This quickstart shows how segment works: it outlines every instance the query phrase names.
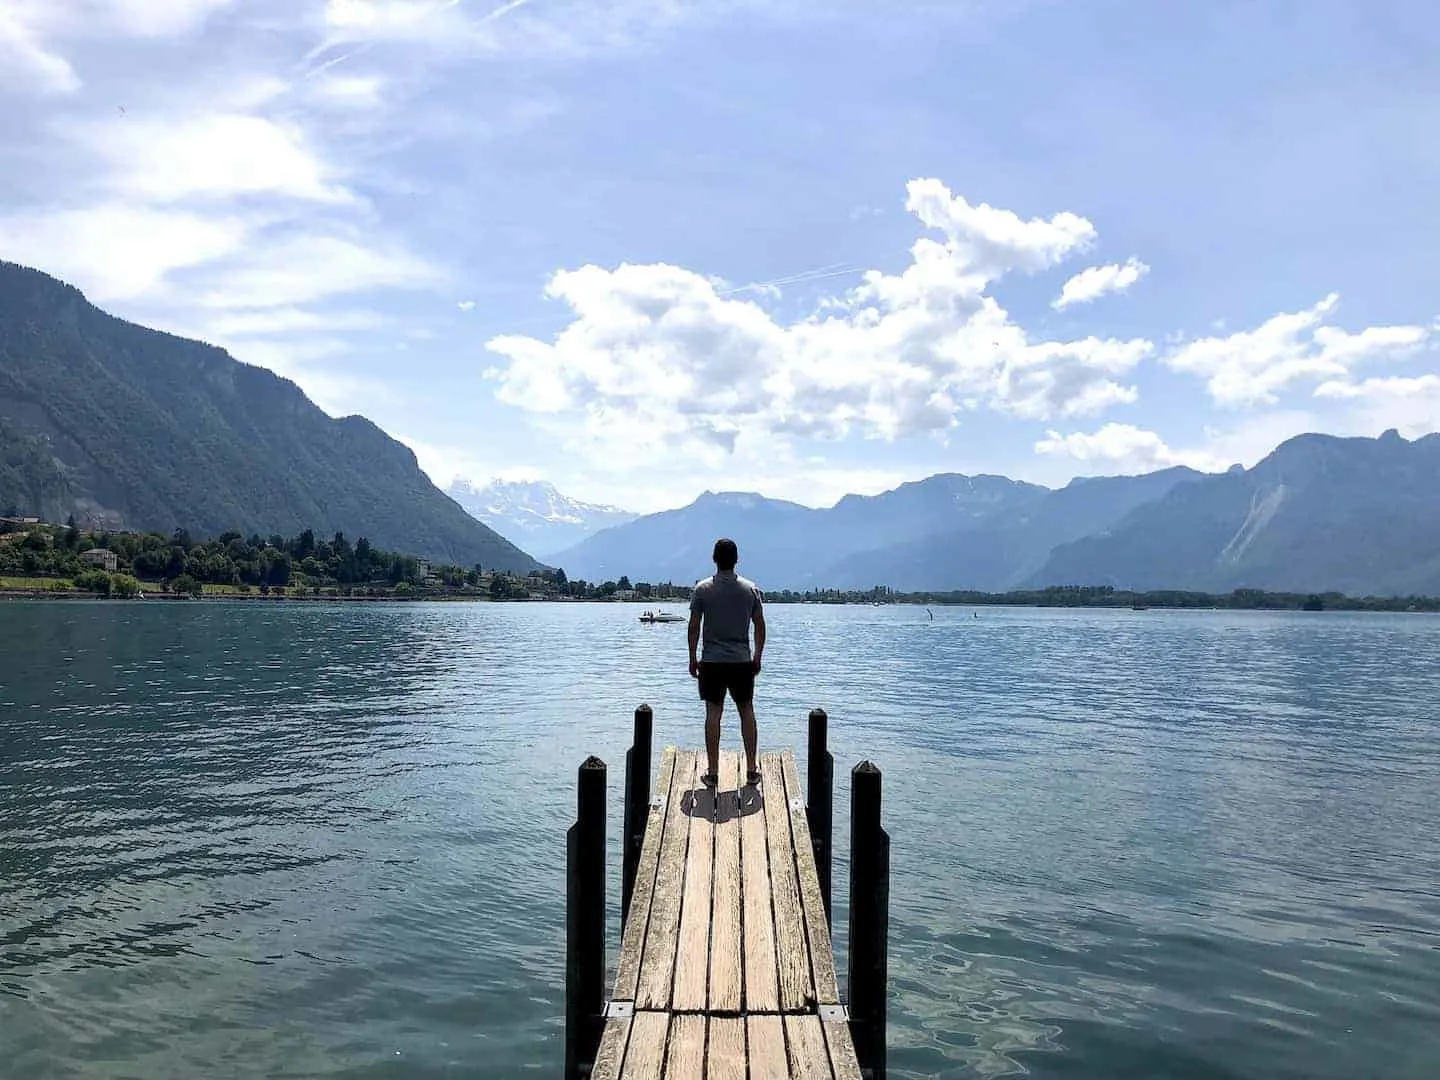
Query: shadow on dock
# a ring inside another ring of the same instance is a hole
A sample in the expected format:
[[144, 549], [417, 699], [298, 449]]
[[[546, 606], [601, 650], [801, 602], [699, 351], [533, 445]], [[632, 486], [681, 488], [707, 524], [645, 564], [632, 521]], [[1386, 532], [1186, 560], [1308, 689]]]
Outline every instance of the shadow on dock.
[[764, 796], [758, 788], [748, 785], [738, 790], [721, 791], [703, 788], [687, 790], [682, 798], [681, 811], [685, 816], [698, 818], [722, 824], [760, 812], [764, 809]]

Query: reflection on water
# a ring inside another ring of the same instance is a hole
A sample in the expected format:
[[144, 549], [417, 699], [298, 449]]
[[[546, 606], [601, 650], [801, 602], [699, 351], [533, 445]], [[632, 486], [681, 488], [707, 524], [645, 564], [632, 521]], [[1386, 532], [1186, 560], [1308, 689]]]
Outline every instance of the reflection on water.
[[[573, 813], [575, 767], [592, 751], [611, 763], [611, 892], [618, 895], [619, 800], [631, 709], [643, 700], [657, 708], [656, 744], [699, 745], [701, 712], [685, 667], [683, 628], [639, 625], [626, 605], [0, 604], [0, 1034], [10, 1074], [26, 1077], [553, 1076], [561, 1061], [564, 831]], [[803, 746], [806, 710], [827, 707], [838, 770], [869, 756], [885, 769], [886, 818], [893, 840], [891, 1062], [895, 1077], [1031, 1075], [1077, 1077], [1434, 1077], [1440, 1063], [1440, 619], [1400, 616], [1131, 612], [970, 611], [776, 606], [759, 700], [762, 743]], [[837, 844], [835, 926], [844, 928], [847, 867]], [[837, 776], [836, 826], [848, 820], [847, 783]]]

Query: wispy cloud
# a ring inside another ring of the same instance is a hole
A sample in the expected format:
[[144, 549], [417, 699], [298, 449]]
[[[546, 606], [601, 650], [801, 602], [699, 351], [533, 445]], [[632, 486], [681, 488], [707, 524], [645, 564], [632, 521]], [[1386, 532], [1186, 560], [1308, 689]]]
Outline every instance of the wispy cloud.
[[79, 90], [83, 83], [72, 66], [63, 56], [44, 47], [26, 17], [27, 7], [21, 6], [14, 8], [0, 8], [0, 87], [16, 91], [30, 87], [44, 94], [70, 94]]
[[1058, 310], [1077, 304], [1089, 303], [1106, 294], [1122, 292], [1130, 288], [1149, 272], [1150, 267], [1133, 256], [1125, 263], [1091, 267], [1079, 272], [1064, 283], [1061, 293], [1052, 303], [1052, 307]]

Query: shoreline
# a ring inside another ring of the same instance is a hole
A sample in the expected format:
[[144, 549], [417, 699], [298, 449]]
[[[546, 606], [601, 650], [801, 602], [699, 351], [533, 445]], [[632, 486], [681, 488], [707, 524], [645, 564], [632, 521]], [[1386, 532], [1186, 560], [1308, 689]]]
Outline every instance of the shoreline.
[[[396, 596], [315, 595], [311, 594], [280, 595], [251, 593], [213, 594], [197, 596], [155, 592], [140, 597], [120, 598], [80, 590], [0, 589], [0, 604], [7, 601], [142, 602], [155, 600], [171, 603], [398, 603], [569, 604], [611, 604], [643, 608], [688, 605], [684, 599], [667, 601], [617, 600], [604, 598], [554, 597], [501, 598], [462, 595]], [[919, 600], [900, 600], [879, 604], [869, 601], [807, 601], [771, 599], [766, 604], [787, 607], [856, 607], [961, 608], [977, 612], [983, 608], [1118, 611], [1144, 615], [1146, 611], [1203, 612], [1231, 611], [1290, 612], [1305, 614], [1370, 614], [1437, 615], [1440, 611], [1427, 608], [1336, 606], [1317, 612], [1298, 607], [1267, 605], [1150, 605], [1136, 612], [1129, 603], [1086, 604]]]

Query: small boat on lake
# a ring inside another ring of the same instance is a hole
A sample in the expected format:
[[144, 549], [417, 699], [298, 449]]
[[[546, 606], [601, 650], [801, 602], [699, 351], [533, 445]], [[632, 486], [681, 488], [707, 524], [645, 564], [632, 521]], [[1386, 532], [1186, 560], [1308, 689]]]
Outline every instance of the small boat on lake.
[[639, 620], [643, 623], [664, 623], [681, 622], [685, 621], [685, 617], [681, 615], [662, 611], [651, 611], [647, 610], [639, 616]]

